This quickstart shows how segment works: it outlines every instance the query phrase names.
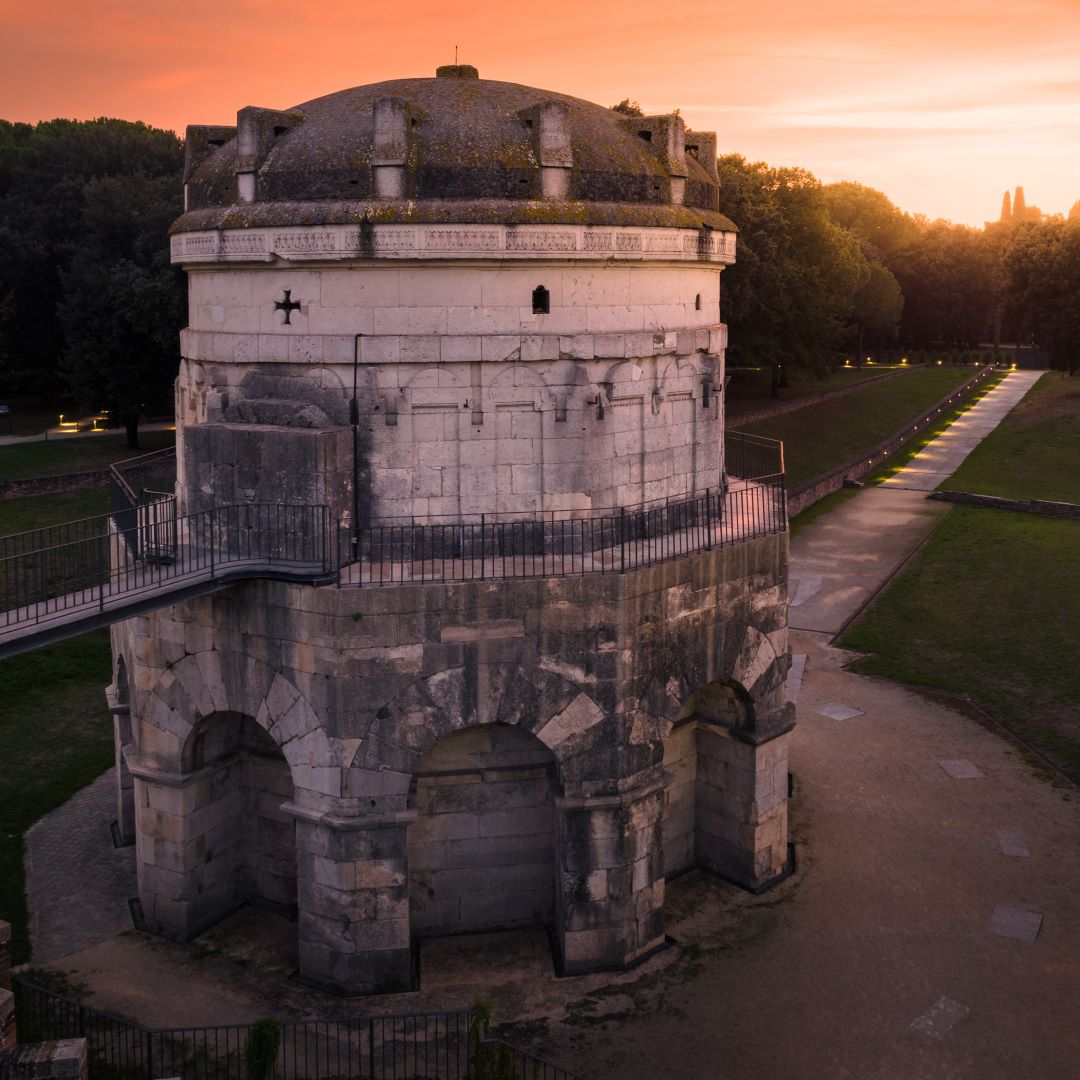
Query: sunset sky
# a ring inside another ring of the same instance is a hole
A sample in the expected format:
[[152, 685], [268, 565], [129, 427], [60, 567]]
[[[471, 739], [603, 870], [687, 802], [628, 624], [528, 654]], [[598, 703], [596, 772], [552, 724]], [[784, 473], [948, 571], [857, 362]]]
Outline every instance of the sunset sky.
[[651, 113], [679, 108], [691, 127], [718, 131], [720, 148], [777, 164], [802, 164], [824, 180], [853, 179], [884, 191], [904, 210], [975, 224], [997, 217], [1003, 191], [1022, 183], [1029, 204], [1064, 213], [1080, 198], [1080, 0], [743, 0], [693, 5], [617, 0], [458, 4], [420, 0], [397, 4], [346, 0], [40, 0], [0, 0], [0, 117], [11, 120], [116, 116], [183, 130], [186, 123], [234, 123], [237, 108], [250, 104], [284, 108], [344, 87], [398, 77], [433, 74], [436, 64], [454, 61], [454, 48], [484, 76], [557, 90], [609, 105], [630, 96]]

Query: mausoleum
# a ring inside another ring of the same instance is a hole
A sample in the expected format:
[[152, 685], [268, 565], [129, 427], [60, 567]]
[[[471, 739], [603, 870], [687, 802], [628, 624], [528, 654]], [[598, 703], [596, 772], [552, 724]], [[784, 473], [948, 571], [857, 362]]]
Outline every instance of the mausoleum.
[[140, 911], [148, 930], [189, 940], [243, 903], [264, 904], [296, 916], [301, 979], [343, 993], [365, 993], [414, 982], [418, 944], [431, 935], [548, 925], [560, 968], [569, 973], [625, 968], [663, 946], [665, 880], [696, 866], [755, 890], [781, 876], [787, 863], [786, 526], [777, 448], [725, 433], [721, 271], [735, 260], [736, 229], [720, 211], [715, 134], [688, 131], [679, 115], [632, 117], [565, 95], [481, 78], [458, 65], [428, 77], [359, 86], [285, 110], [243, 107], [234, 127], [189, 127], [182, 217], [173, 225], [172, 258], [189, 275], [190, 315], [176, 388], [178, 464], [173, 530], [189, 551], [261, 550], [263, 568], [113, 626], [121, 826], [136, 836]]

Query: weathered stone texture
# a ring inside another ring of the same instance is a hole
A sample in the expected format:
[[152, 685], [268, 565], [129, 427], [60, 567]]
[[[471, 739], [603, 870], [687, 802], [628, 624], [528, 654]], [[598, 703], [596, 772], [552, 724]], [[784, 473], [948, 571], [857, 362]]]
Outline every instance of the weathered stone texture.
[[87, 1047], [85, 1039], [68, 1039], [15, 1046], [0, 1054], [0, 1080], [85, 1080], [88, 1074]]
[[410, 979], [413, 935], [554, 920], [567, 970], [625, 965], [662, 941], [663, 877], [696, 863], [755, 887], [783, 870], [786, 856], [786, 708], [782, 692], [788, 661], [783, 590], [787, 540], [780, 535], [620, 575], [363, 589], [253, 583], [132, 621], [114, 631], [115, 647], [139, 673], [132, 695], [134, 749], [130, 756], [138, 800], [140, 892], [149, 925], [188, 938], [246, 899], [298, 904], [304, 975], [320, 985], [362, 990]]

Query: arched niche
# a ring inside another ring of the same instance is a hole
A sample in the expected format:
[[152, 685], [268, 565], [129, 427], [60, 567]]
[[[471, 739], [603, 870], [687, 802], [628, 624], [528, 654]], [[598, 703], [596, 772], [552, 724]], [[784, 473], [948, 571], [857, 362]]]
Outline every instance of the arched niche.
[[746, 747], [736, 734], [754, 729], [754, 704], [749, 693], [739, 683], [718, 679], [698, 689], [685, 701], [664, 743], [665, 794], [663, 820], [663, 867], [667, 879], [696, 866], [722, 871], [740, 851], [740, 816], [731, 812], [731, 804], [746, 784], [736, 773], [746, 766]]
[[538, 737], [515, 725], [495, 723], [472, 726], [443, 736], [422, 755], [412, 780], [410, 802], [417, 814], [408, 834], [409, 895], [412, 936], [419, 937], [551, 924], [556, 912], [555, 799], [561, 792], [555, 755]]
[[197, 722], [183, 746], [182, 759], [185, 774], [200, 774], [186, 820], [193, 833], [187, 839], [199, 848], [204, 863], [200, 877], [204, 926], [242, 904], [249, 903], [294, 915], [297, 902], [295, 819], [282, 812], [282, 806], [295, 798], [290, 766], [271, 736], [250, 715], [226, 712], [214, 713]]

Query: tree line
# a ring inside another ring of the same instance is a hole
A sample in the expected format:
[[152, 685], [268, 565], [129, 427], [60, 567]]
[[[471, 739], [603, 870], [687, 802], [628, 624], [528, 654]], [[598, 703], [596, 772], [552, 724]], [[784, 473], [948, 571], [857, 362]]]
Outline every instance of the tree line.
[[[738, 260], [722, 277], [722, 313], [731, 328], [730, 360], [772, 367], [778, 388], [792, 369], [824, 373], [841, 358], [876, 349], [971, 349], [990, 341], [1033, 343], [1045, 349], [1053, 364], [1073, 374], [1080, 369], [1080, 202], [1068, 216], [1048, 216], [1025, 204], [1022, 189], [1004, 201], [1000, 219], [979, 229], [901, 212], [883, 193], [851, 181], [825, 185], [804, 168], [768, 166], [731, 153], [718, 159], [722, 209], [739, 227]], [[33, 125], [0, 121], [0, 398], [22, 394], [62, 396], [95, 410], [106, 409], [135, 436], [139, 414], [168, 409], [178, 362], [178, 332], [186, 320], [184, 275], [169, 265], [168, 226], [182, 211], [182, 142], [174, 133], [135, 122], [103, 119], [86, 122], [55, 120]]]

